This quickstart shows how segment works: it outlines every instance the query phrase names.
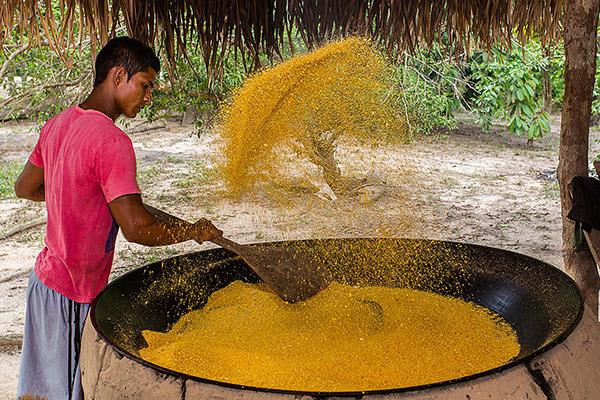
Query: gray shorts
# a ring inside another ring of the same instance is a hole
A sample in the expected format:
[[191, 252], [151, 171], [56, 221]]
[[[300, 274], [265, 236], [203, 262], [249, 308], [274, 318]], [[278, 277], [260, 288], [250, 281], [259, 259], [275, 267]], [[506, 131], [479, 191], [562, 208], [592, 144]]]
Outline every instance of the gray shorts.
[[18, 379], [17, 398], [25, 394], [41, 396], [48, 400], [64, 400], [68, 399], [77, 400], [84, 399], [81, 385], [79, 363], [79, 354], [81, 334], [90, 304], [77, 303], [65, 297], [43, 284], [33, 271], [29, 278], [20, 371]]

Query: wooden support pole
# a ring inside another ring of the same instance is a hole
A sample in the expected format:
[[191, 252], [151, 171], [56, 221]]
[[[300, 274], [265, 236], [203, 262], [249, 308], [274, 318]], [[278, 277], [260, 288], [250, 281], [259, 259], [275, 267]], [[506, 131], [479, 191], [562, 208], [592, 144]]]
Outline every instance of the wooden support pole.
[[590, 307], [592, 312], [594, 312], [597, 319], [599, 319], [598, 297], [598, 293], [600, 289], [600, 231], [593, 229], [590, 233], [584, 231], [584, 235], [587, 242], [596, 265], [595, 269], [586, 272], [590, 280], [590, 284], [585, 286], [589, 293], [587, 296], [589, 299], [587, 302]]
[[575, 224], [566, 218], [571, 206], [568, 186], [574, 176], [588, 176], [588, 166], [589, 128], [590, 123], [592, 95], [594, 84], [596, 61], [596, 37], [600, 4], [599, 0], [571, 0], [567, 2], [564, 26], [565, 64], [565, 89], [561, 125], [558, 174], [560, 186], [562, 221], [563, 219], [563, 254], [565, 269], [576, 281], [584, 293], [585, 301], [593, 307], [597, 302], [597, 293], [593, 293], [594, 282], [589, 282], [589, 271], [596, 270], [590, 251], [577, 251], [573, 248], [572, 239]]

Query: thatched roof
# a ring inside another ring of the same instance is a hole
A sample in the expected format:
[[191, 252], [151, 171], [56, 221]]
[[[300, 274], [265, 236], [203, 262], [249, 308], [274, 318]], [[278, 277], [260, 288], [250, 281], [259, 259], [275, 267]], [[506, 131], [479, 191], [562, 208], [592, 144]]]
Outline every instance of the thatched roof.
[[[225, 52], [232, 48], [256, 56], [261, 51], [271, 54], [277, 53], [286, 35], [296, 30], [309, 46], [337, 35], [351, 33], [367, 34], [382, 42], [389, 48], [412, 48], [419, 42], [431, 43], [441, 33], [445, 33], [449, 42], [467, 48], [474, 39], [479, 45], [487, 46], [498, 41], [508, 43], [514, 32], [523, 38], [536, 32], [543, 40], [557, 34], [565, 2], [560, 0], [260, 0], [4, 0], [0, 6], [0, 46], [15, 25], [28, 39], [36, 38], [41, 31], [52, 48], [58, 52], [82, 39], [76, 33], [86, 31], [92, 39], [92, 46], [97, 47], [114, 35], [117, 28], [124, 26], [130, 35], [152, 44], [162, 41], [171, 59], [191, 36], [201, 49], [206, 63], [210, 66], [217, 65]], [[60, 11], [52, 11], [51, 3], [60, 4]]]

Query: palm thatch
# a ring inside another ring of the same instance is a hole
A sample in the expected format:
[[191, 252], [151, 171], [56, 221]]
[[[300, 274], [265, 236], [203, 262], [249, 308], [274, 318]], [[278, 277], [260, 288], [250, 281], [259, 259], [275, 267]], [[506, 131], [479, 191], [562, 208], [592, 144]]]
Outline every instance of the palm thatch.
[[468, 49], [474, 40], [478, 45], [488, 46], [498, 42], [508, 44], [515, 31], [521, 40], [535, 33], [545, 40], [557, 35], [565, 2], [560, 0], [270, 0], [4, 0], [0, 6], [0, 48], [15, 29], [34, 43], [42, 35], [50, 46], [68, 62], [63, 50], [81, 41], [84, 35], [90, 38], [93, 50], [107, 41], [121, 27], [125, 27], [129, 35], [151, 44], [164, 46], [170, 60], [174, 60], [177, 51], [184, 51], [188, 43], [195, 43], [201, 48], [205, 63], [210, 70], [220, 63], [229, 49], [253, 56], [256, 62], [261, 51], [271, 56], [279, 51], [286, 36], [296, 31], [309, 46], [336, 36], [350, 33], [367, 35], [384, 44], [389, 49], [412, 49], [420, 43], [430, 44], [443, 33], [449, 44]]

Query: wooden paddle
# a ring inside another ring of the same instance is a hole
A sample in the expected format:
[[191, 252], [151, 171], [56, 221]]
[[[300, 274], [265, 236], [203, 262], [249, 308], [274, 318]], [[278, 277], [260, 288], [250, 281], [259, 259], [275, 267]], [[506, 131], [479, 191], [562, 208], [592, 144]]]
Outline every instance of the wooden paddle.
[[281, 298], [290, 303], [308, 299], [330, 284], [331, 277], [329, 271], [317, 262], [296, 249], [286, 247], [264, 246], [251, 246], [239, 244], [223, 237], [216, 237], [210, 241], [239, 255], [258, 276]]
[[[256, 247], [239, 244], [222, 237], [216, 237], [210, 241], [239, 255], [248, 265], [280, 298], [291, 303], [307, 299], [326, 287], [331, 281], [330, 271], [300, 252], [292, 248], [287, 248], [261, 245]], [[187, 223], [181, 219], [149, 205], [143, 204], [147, 210], [161, 220], [183, 223]]]

